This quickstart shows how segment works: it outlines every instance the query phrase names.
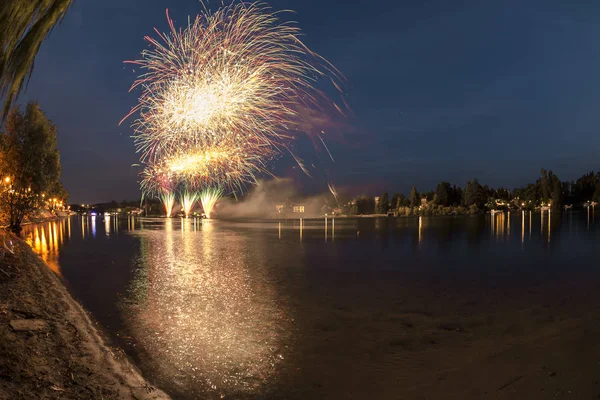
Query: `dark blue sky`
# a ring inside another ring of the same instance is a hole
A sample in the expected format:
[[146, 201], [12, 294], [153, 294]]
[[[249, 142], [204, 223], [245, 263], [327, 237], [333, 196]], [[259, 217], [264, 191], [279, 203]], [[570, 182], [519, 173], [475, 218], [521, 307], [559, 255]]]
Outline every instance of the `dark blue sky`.
[[[337, 161], [329, 171], [335, 186], [374, 194], [383, 189], [408, 192], [413, 182], [422, 190], [431, 190], [440, 179], [463, 185], [467, 179], [478, 177], [481, 182], [512, 187], [534, 180], [542, 167], [552, 169], [563, 181], [600, 167], [600, 3], [596, 1], [507, 0], [503, 1], [394, 0], [366, 1], [316, 0], [271, 0], [274, 9], [292, 9], [298, 12], [293, 16], [305, 33], [304, 43], [336, 65], [348, 77], [347, 97], [355, 115], [341, 140], [328, 143]], [[139, 198], [136, 170], [130, 166], [137, 161], [128, 126], [116, 126], [137, 99], [127, 91], [135, 76], [122, 62], [136, 57], [146, 45], [142, 38], [156, 26], [165, 31], [165, 8], [180, 25], [202, 8], [198, 0], [77, 0], [65, 20], [42, 46], [28, 90], [21, 100], [37, 99], [59, 129], [64, 184], [74, 202], [95, 202]], [[326, 182], [315, 182], [315, 186], [326, 189]]]

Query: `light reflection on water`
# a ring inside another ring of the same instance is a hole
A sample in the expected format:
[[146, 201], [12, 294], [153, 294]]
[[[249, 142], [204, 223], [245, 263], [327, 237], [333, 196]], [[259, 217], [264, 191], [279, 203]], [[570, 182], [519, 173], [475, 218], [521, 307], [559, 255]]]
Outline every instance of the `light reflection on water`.
[[132, 284], [130, 300], [125, 307], [130, 331], [143, 351], [145, 362], [150, 363], [160, 376], [176, 376], [179, 388], [197, 388], [201, 391], [216, 391], [220, 393], [258, 393], [263, 384], [273, 380], [279, 364], [284, 358], [290, 320], [283, 304], [277, 301], [275, 290], [268, 282], [259, 248], [249, 248], [245, 235], [228, 232], [215, 232], [211, 223], [185, 219], [180, 224], [167, 219], [163, 230], [140, 230], [133, 232], [140, 239], [141, 251], [137, 273]]
[[[354, 389], [355, 398], [367, 398], [378, 390], [398, 394], [411, 385], [396, 379], [403, 370], [430, 364], [407, 358], [422, 345], [423, 330], [415, 334], [416, 342], [409, 342], [405, 319], [415, 328], [432, 318], [430, 336], [439, 332], [430, 307], [445, 306], [447, 299], [429, 287], [430, 277], [461, 304], [478, 304], [487, 297], [486, 281], [503, 289], [514, 285], [517, 296], [528, 291], [523, 276], [539, 281], [569, 280], [571, 276], [582, 276], [595, 283], [599, 234], [592, 210], [564, 214], [520, 212], [472, 217], [367, 218], [291, 221], [211, 221], [176, 219], [80, 217], [24, 227], [23, 237], [54, 271], [63, 275], [73, 293], [138, 364], [145, 375], [175, 398], [305, 398], [347, 399]], [[468, 295], [473, 288], [459, 286], [461, 277], [481, 284], [482, 294]], [[454, 307], [448, 306], [448, 311], [435, 311], [442, 322], [456, 318]], [[435, 377], [416, 374], [409, 379], [432, 383]], [[423, 354], [434, 354], [435, 349], [427, 347]], [[446, 354], [435, 359], [452, 360]]]
[[[24, 225], [22, 236], [32, 248], [55, 272], [60, 274], [59, 251], [72, 237], [72, 224], [79, 225], [80, 231], [76, 238], [86, 240], [96, 238], [99, 223], [106, 238], [118, 236], [121, 229], [125, 233], [131, 234], [138, 230], [145, 232], [149, 229], [156, 229], [157, 220], [133, 217], [121, 218], [110, 216], [100, 217], [79, 216], [44, 223]], [[498, 242], [509, 242], [512, 230], [520, 229], [519, 237], [522, 249], [529, 242], [536, 242], [538, 238], [532, 238], [534, 219], [538, 220], [540, 229], [537, 234], [547, 244], [551, 244], [552, 232], [561, 228], [560, 224], [567, 220], [572, 231], [573, 219], [579, 220], [578, 214], [568, 213], [533, 213], [529, 211], [511, 214], [499, 213], [480, 218], [465, 217], [467, 221], [471, 218], [476, 225], [483, 223], [490, 228], [490, 236]], [[420, 251], [427, 251], [425, 244], [432, 245], [439, 241], [436, 237], [449, 219], [445, 217], [420, 217], [416, 218], [400, 218], [395, 220], [363, 218], [355, 219], [337, 219], [338, 226], [343, 238], [360, 237], [360, 226], [372, 223], [377, 232], [388, 232], [394, 225], [398, 228], [409, 228], [416, 224], [415, 236], [416, 248]], [[272, 229], [276, 230], [279, 241], [287, 241], [295, 236], [299, 242], [303, 242], [303, 237], [308, 233], [312, 239], [320, 233], [326, 242], [334, 243], [336, 238], [336, 219], [330, 218], [326, 220], [303, 220], [299, 219], [282, 221], [225, 221], [211, 222], [219, 224], [225, 223], [229, 228], [260, 231]], [[168, 223], [177, 225], [177, 230], [181, 232], [208, 232], [212, 224], [198, 219], [170, 219]], [[587, 231], [591, 231], [595, 223], [595, 212], [591, 207], [583, 212]], [[512, 227], [511, 220], [519, 218], [520, 226]], [[480, 240], [484, 235], [476, 230], [472, 233]]]
[[46, 263], [55, 273], [60, 274], [60, 269], [58, 261], [59, 251], [66, 241], [70, 240], [71, 230], [71, 219], [61, 219], [63, 220], [52, 221], [40, 224], [31, 225], [27, 225], [23, 228], [22, 237], [32, 248]]

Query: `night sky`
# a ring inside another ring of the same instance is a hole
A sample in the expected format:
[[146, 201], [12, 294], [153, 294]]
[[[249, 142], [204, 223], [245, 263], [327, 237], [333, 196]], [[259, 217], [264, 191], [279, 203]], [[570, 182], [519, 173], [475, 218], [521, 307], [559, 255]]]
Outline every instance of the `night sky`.
[[[384, 0], [376, 1], [308, 0], [273, 0], [269, 2], [275, 9], [293, 9], [298, 13], [286, 17], [297, 21], [305, 34], [304, 43], [336, 65], [347, 78], [347, 99], [356, 117], [350, 119], [342, 137], [328, 142], [336, 160], [329, 173], [336, 186], [357, 193], [377, 194], [382, 190], [408, 192], [413, 183], [422, 191], [433, 189], [441, 179], [462, 185], [473, 176], [490, 185], [514, 187], [536, 179], [542, 167], [553, 170], [562, 180], [573, 179], [589, 170], [600, 168], [598, 153], [600, 144], [600, 4], [597, 0], [576, 2], [543, 0], [468, 1]], [[136, 58], [146, 45], [142, 38], [156, 27], [166, 31], [165, 8], [180, 26], [202, 9], [198, 0], [79, 0], [41, 48], [27, 92], [20, 99], [21, 103], [35, 98], [58, 127], [63, 172], [62, 179], [72, 202], [86, 203], [139, 198], [135, 155], [129, 125], [116, 125], [136, 102], [136, 94], [127, 92], [136, 75], [122, 61]], [[326, 189], [327, 183], [315, 178], [314, 186]]]

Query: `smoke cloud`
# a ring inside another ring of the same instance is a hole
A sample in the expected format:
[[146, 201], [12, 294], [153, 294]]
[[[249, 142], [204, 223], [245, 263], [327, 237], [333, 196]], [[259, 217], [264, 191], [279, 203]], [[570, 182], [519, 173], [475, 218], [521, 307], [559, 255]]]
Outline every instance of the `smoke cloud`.
[[[276, 180], [262, 181], [246, 196], [238, 201], [228, 198], [221, 199], [215, 209], [215, 215], [221, 218], [272, 218], [301, 217], [306, 218], [317, 217], [325, 214], [329, 210], [329, 206], [336, 205], [331, 194], [326, 194], [308, 197], [304, 197], [299, 194], [293, 184], [292, 179], [274, 179]], [[293, 213], [293, 206], [304, 206], [304, 213]], [[277, 205], [284, 205], [283, 213], [278, 212]]]

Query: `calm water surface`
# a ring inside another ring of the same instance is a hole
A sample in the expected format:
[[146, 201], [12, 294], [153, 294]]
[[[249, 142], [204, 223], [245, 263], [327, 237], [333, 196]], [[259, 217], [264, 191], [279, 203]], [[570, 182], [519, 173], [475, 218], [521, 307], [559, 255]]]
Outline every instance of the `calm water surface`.
[[[521, 214], [469, 217], [310, 220], [300, 226], [299, 221], [244, 221], [82, 217], [26, 227], [22, 234], [31, 246], [66, 283], [76, 298], [90, 311], [116, 344], [121, 345], [150, 380], [176, 398], [409, 398], [450, 369], [458, 357], [476, 361], [491, 346], [510, 346], [524, 341], [530, 334], [555, 328], [560, 316], [586, 312], [577, 300], [600, 275], [599, 218], [584, 211], [559, 215]], [[592, 294], [581, 301], [587, 308], [600, 304]]]

